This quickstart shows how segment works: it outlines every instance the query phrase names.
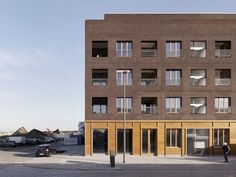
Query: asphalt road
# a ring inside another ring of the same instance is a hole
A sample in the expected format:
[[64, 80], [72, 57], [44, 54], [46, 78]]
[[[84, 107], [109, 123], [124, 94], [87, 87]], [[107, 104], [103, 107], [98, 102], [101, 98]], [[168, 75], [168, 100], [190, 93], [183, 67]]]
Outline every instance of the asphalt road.
[[11, 165], [7, 167], [0, 170], [0, 176], [3, 177], [177, 177], [219, 177], [235, 177], [236, 175], [236, 170], [200, 170], [202, 171], [196, 170], [180, 170], [176, 169], [166, 170], [90, 170], [56, 170], [36, 168], [25, 167], [24, 165]]
[[[39, 158], [34, 157], [35, 147], [20, 147], [9, 150], [4, 150], [0, 149], [0, 177], [160, 177], [226, 177], [236, 177], [236, 157], [230, 157], [230, 163], [223, 163], [223, 157], [207, 157], [194, 159], [190, 158], [172, 157], [167, 158], [165, 157], [127, 157], [128, 164], [124, 165], [118, 162], [115, 168], [110, 168], [108, 157], [103, 156], [93, 157], [85, 157], [81, 155], [81, 149], [76, 146], [71, 148], [64, 154], [55, 155], [50, 158], [45, 157]], [[117, 162], [122, 160], [117, 157]]]

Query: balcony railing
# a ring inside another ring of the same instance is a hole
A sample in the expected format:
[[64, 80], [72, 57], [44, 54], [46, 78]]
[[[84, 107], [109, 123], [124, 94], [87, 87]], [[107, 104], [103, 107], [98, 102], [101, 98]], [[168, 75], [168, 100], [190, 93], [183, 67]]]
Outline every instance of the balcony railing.
[[157, 57], [157, 49], [141, 49], [141, 56], [144, 57]]
[[177, 50], [175, 51], [166, 51], [166, 57], [181, 57], [181, 50]]
[[202, 86], [206, 85], [206, 78], [202, 78], [200, 79], [191, 79], [191, 85], [194, 86]]
[[155, 78], [144, 78], [146, 79], [141, 79], [141, 85], [157, 85], [157, 79]]
[[220, 58], [226, 58], [231, 57], [231, 49], [215, 49], [215, 57]]
[[191, 54], [190, 52], [192, 58], [202, 58], [206, 57], [206, 49], [202, 49], [204, 50], [191, 50]]
[[[122, 107], [117, 107], [117, 112], [123, 112], [124, 108]], [[132, 111], [132, 107], [126, 107], [126, 112], [131, 112]]]
[[206, 106], [202, 106], [200, 107], [190, 107], [190, 110], [191, 114], [205, 114], [206, 112]]
[[231, 85], [231, 78], [225, 78], [227, 79], [219, 78], [215, 78], [215, 85], [218, 86], [222, 86]]
[[116, 51], [117, 57], [132, 57], [132, 50], [118, 50]]
[[182, 81], [182, 79], [180, 78], [178, 79], [166, 79], [166, 85], [181, 85]]
[[157, 107], [155, 106], [151, 106], [141, 105], [141, 113], [144, 114], [153, 114], [157, 113]]
[[[133, 79], [129, 78], [125, 79], [125, 85], [132, 85]], [[123, 79], [117, 79], [116, 83], [118, 84], [116, 85], [124, 85]]]
[[215, 108], [215, 112], [218, 113], [231, 113], [231, 107], [226, 107], [228, 108]]
[[105, 105], [93, 105], [92, 110], [93, 113], [96, 114], [106, 114], [107, 112], [107, 106]]
[[103, 85], [107, 85], [107, 78], [93, 78], [92, 81], [92, 85], [98, 85], [102, 86]]
[[180, 113], [182, 109], [180, 108], [166, 108], [166, 112], [169, 113]]

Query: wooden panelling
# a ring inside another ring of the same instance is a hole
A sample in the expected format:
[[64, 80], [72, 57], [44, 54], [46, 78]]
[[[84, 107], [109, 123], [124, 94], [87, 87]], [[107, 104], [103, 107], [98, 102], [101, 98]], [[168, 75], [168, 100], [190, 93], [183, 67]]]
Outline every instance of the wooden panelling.
[[182, 127], [181, 123], [166, 123], [166, 128], [181, 128]]
[[143, 122], [145, 123], [142, 123], [141, 127], [142, 125], [142, 128], [157, 128], [157, 123], [149, 123]]
[[186, 129], [182, 128], [182, 144], [181, 153], [182, 157], [184, 155], [186, 155], [186, 144], [187, 146], [186, 141]]
[[164, 155], [165, 153], [165, 127], [164, 123], [159, 123], [158, 126], [158, 146], [157, 144], [158, 148], [158, 155]]
[[212, 127], [212, 123], [199, 123], [196, 122], [192, 123], [183, 123], [183, 127], [186, 128], [211, 128]]
[[92, 127], [94, 128], [92, 129], [96, 129], [103, 128], [101, 129], [105, 128], [108, 128], [108, 123], [104, 122], [106, 123], [93, 123]]
[[[126, 128], [132, 129], [133, 125], [134, 124], [130, 122], [126, 122], [125, 127], [126, 125]], [[123, 123], [116, 123], [116, 128], [119, 129], [123, 129]]]
[[181, 148], [175, 147], [166, 147], [166, 155], [181, 155]]
[[230, 142], [231, 154], [236, 154], [236, 125], [234, 125], [234, 126], [230, 128]]
[[230, 127], [236, 127], [236, 123], [230, 123]]
[[92, 155], [91, 146], [91, 123], [85, 123], [85, 155]]
[[108, 123], [108, 151], [109, 155], [111, 150], [112, 151], [116, 153], [116, 130], [115, 123]]
[[133, 126], [133, 155], [140, 155], [141, 153], [141, 137], [140, 139], [141, 135], [141, 128], [140, 123], [134, 123]]
[[213, 152], [213, 129], [209, 129], [209, 154], [211, 155]]
[[223, 122], [221, 123], [215, 123], [213, 124], [214, 128], [229, 128], [229, 123]]
[[222, 147], [214, 147], [213, 150], [213, 155], [223, 155]]

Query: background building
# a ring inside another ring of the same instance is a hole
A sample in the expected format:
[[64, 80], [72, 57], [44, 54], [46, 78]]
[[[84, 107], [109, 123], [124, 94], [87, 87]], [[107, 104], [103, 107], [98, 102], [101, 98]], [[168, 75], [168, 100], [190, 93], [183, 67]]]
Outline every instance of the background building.
[[236, 154], [236, 94], [236, 69], [236, 15], [230, 14], [106, 14], [104, 20], [86, 20], [86, 51], [85, 83], [86, 87], [85, 106], [85, 155], [91, 155], [95, 153], [108, 153], [113, 150], [117, 153], [123, 152], [123, 121], [124, 83], [126, 87], [125, 99], [127, 116], [126, 131], [126, 152], [136, 155], [152, 154], [157, 155], [195, 155], [216, 154], [220, 153], [223, 142], [228, 142], [231, 146], [232, 154]]

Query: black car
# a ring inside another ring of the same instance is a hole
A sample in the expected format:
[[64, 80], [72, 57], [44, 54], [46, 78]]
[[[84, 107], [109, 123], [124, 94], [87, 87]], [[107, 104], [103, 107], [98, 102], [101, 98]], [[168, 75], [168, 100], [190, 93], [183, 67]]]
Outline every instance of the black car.
[[35, 155], [37, 157], [41, 156], [45, 156], [50, 157], [51, 155], [56, 153], [56, 149], [49, 144], [41, 144], [43, 145], [39, 145], [36, 150]]

